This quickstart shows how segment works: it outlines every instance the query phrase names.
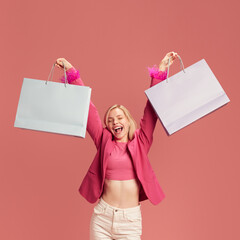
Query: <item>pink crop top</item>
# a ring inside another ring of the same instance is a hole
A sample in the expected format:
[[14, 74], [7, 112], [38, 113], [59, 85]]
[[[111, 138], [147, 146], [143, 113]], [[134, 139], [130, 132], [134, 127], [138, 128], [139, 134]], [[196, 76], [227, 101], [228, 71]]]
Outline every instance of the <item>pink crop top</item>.
[[125, 142], [115, 142], [115, 146], [110, 156], [107, 161], [107, 165], [105, 178], [107, 179], [114, 180], [124, 180], [135, 179], [137, 178], [130, 155], [127, 149], [127, 143]]

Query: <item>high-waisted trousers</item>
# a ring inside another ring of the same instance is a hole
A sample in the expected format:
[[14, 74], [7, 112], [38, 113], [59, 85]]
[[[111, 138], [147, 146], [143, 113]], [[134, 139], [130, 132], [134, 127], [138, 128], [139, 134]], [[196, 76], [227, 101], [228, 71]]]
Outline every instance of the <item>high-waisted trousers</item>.
[[127, 208], [119, 208], [112, 206], [107, 203], [101, 198], [100, 198], [99, 202], [94, 208], [90, 223], [90, 240], [140, 240], [142, 233], [142, 223], [141, 204], [135, 207]]

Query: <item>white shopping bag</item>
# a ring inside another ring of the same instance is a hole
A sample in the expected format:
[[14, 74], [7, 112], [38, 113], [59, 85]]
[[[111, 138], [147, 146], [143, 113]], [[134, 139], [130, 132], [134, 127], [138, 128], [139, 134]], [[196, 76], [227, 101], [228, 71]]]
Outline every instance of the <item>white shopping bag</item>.
[[[67, 84], [65, 67], [64, 66], [65, 83], [56, 82], [26, 78], [24, 78], [18, 105], [14, 127], [43, 131], [76, 136], [85, 138], [91, 92], [91, 88], [85, 86], [73, 85]], [[52, 78], [54, 68], [55, 64], [54, 64], [50, 74]]]
[[[211, 70], [205, 60], [203, 59], [192, 65], [184, 69], [183, 64], [179, 56], [183, 70], [152, 87], [146, 90], [145, 92], [148, 98], [169, 135], [175, 132], [191, 123], [209, 113], [222, 106], [230, 101], [226, 94]], [[169, 66], [168, 68], [168, 75], [169, 73]]]

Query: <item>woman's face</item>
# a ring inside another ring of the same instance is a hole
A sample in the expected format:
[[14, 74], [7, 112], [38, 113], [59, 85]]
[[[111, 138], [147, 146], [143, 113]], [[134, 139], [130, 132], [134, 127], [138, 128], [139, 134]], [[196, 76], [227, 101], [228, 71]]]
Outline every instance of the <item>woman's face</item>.
[[130, 124], [128, 119], [122, 110], [118, 108], [115, 108], [110, 111], [107, 121], [108, 127], [108, 128], [112, 133], [116, 141], [123, 142], [128, 142], [128, 136], [129, 128]]

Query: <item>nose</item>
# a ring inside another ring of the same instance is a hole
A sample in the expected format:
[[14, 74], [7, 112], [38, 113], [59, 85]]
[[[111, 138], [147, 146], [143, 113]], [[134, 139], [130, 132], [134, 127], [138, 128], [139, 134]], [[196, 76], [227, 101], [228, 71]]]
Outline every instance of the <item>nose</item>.
[[118, 120], [116, 119], [114, 119], [113, 122], [114, 125], [118, 123]]

